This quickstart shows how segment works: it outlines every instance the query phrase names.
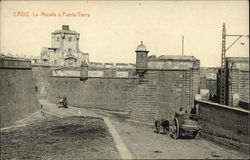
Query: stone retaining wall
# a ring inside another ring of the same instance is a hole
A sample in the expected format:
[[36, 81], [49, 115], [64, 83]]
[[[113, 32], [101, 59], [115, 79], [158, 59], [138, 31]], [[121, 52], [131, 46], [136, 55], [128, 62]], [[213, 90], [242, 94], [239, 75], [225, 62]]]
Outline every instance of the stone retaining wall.
[[24, 118], [39, 110], [40, 106], [36, 95], [36, 91], [34, 83], [32, 79], [33, 78], [31, 70], [30, 61], [16, 60], [0, 59], [0, 103], [1, 123], [1, 127], [8, 126], [16, 121]]
[[201, 124], [203, 128], [203, 135], [208, 138], [217, 142], [228, 145], [235, 148], [243, 150], [248, 150], [250, 141], [249, 136], [250, 127], [249, 122], [249, 111], [239, 108], [231, 107], [227, 106], [200, 100], [196, 100], [195, 103], [197, 104], [198, 108], [198, 114], [201, 118]]

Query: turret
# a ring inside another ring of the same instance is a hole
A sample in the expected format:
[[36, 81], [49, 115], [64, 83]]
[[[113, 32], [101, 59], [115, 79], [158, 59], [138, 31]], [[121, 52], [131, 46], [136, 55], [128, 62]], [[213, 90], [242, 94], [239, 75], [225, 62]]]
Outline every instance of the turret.
[[143, 41], [141, 41], [141, 44], [137, 47], [135, 53], [136, 51], [136, 71], [140, 76], [144, 75], [142, 74], [145, 73], [147, 69], [148, 53], [150, 51], [147, 51], [146, 46], [143, 45]]
[[86, 81], [88, 78], [88, 73], [89, 67], [87, 63], [83, 62], [82, 61], [80, 68], [81, 68], [80, 75], [80, 80], [82, 81]]

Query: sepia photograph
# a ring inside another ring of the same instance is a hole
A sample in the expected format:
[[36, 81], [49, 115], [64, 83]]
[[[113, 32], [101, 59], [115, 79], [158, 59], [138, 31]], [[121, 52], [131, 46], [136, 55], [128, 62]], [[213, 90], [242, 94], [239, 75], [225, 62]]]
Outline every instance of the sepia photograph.
[[249, 60], [249, 0], [180, 0], [161, 0], [157, 1], [145, 0], [138, 1], [134, 0], [121, 1], [117, 0], [72, 0], [53, 0], [49, 1], [35, 0], [1, 0], [0, 6], [0, 160], [72, 160], [95, 159], [250, 159], [250, 143]]

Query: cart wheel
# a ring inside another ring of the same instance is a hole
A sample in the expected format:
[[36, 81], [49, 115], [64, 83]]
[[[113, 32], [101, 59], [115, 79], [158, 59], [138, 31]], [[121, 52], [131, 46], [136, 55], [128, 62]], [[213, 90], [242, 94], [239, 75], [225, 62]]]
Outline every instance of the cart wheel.
[[173, 133], [172, 134], [174, 139], [178, 139], [179, 137], [179, 123], [177, 118], [175, 116], [173, 124]]

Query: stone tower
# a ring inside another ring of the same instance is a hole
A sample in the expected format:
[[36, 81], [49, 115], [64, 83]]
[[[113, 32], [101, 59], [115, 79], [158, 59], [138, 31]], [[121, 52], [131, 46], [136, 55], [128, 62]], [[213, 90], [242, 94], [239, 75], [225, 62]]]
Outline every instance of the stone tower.
[[80, 34], [75, 31], [73, 31], [69, 30], [69, 25], [63, 25], [61, 30], [54, 31], [52, 34], [52, 48], [59, 48], [61, 53], [61, 54], [68, 53], [75, 53], [79, 52], [79, 40]]
[[141, 44], [137, 47], [135, 53], [136, 51], [136, 69], [137, 73], [142, 74], [147, 70], [148, 53], [150, 51], [147, 51], [146, 46], [143, 45], [143, 41], [141, 41]]
[[62, 29], [61, 30], [57, 30], [51, 33], [52, 38], [52, 42], [51, 47], [43, 47], [41, 54], [41, 59], [44, 61], [42, 62], [48, 65], [53, 65], [69, 67], [80, 67], [82, 62], [89, 64], [89, 55], [90, 54], [81, 52], [79, 48], [79, 43], [80, 33], [75, 32], [77, 31], [70, 30], [69, 25], [62, 25]]

